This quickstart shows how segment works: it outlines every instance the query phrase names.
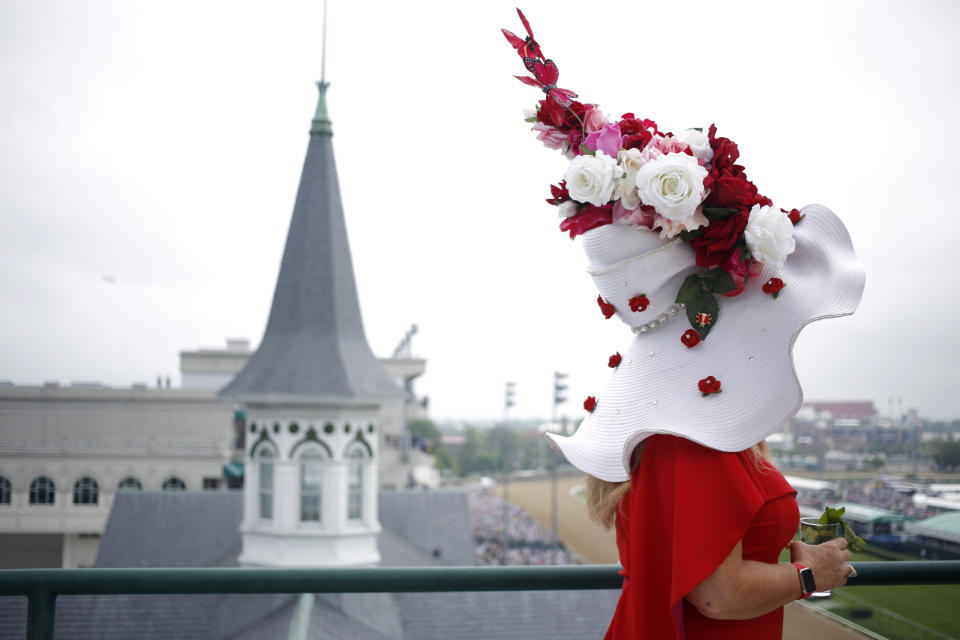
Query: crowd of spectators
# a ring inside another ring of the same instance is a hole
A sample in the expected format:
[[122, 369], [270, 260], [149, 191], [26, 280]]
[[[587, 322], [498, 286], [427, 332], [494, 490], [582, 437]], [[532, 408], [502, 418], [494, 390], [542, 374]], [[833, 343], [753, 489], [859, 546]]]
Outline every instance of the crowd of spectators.
[[914, 504], [912, 494], [891, 485], [880, 479], [846, 479], [835, 481], [836, 490], [820, 490], [816, 491], [800, 490], [796, 499], [802, 505], [820, 509], [827, 505], [833, 506], [852, 503], [877, 507], [920, 520], [937, 515], [942, 509], [926, 505]]
[[[576, 564], [580, 562], [575, 555], [567, 551], [559, 541], [554, 551], [552, 533], [517, 505], [505, 501], [492, 491], [476, 488], [466, 491], [475, 543], [477, 565], [525, 565]], [[506, 536], [504, 536], [504, 523], [506, 523]]]

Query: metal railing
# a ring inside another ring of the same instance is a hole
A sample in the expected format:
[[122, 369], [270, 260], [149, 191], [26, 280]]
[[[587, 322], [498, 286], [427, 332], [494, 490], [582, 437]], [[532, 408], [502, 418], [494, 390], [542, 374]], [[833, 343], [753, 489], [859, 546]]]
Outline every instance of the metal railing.
[[[561, 566], [304, 569], [194, 568], [172, 569], [33, 569], [0, 571], [0, 596], [26, 596], [28, 600], [26, 639], [31, 640], [53, 640], [57, 595], [176, 594], [309, 593], [357, 593], [621, 589], [621, 578], [617, 565]], [[899, 562], [855, 562], [858, 576], [849, 580], [848, 586], [960, 584], [960, 561], [903, 561]]]

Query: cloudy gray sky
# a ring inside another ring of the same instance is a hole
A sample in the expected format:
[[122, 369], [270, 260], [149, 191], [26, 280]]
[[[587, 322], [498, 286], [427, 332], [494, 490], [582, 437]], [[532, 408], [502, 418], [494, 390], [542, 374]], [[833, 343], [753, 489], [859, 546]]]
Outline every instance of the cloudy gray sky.
[[[321, 66], [321, 2], [3, 1], [0, 13], [0, 378], [25, 383], [84, 380], [124, 385], [178, 372], [178, 350], [222, 344], [227, 337], [249, 337], [256, 345], [263, 332], [304, 154]], [[808, 399], [872, 399], [886, 413], [891, 398], [934, 418], [959, 418], [958, 367], [957, 205], [960, 5], [951, 1], [887, 2], [569, 2], [530, 0], [522, 5], [546, 54], [559, 64], [562, 85], [614, 115], [631, 110], [673, 130], [712, 123], [737, 142], [752, 180], [781, 207], [827, 204], [845, 219], [868, 274], [864, 299], [855, 317], [813, 324], [801, 335], [794, 358]], [[549, 414], [553, 370], [571, 373], [570, 416], [578, 415], [579, 398], [602, 387], [606, 355], [629, 341], [623, 325], [602, 322], [580, 247], [558, 231], [554, 210], [543, 202], [549, 183], [559, 181], [567, 162], [535, 141], [521, 115], [538, 94], [510, 77], [523, 69], [498, 29], [521, 30], [511, 2], [330, 2], [327, 69], [336, 154], [367, 337], [376, 353], [387, 356], [412, 322], [420, 326], [414, 349], [429, 362], [417, 390], [430, 396], [435, 418], [499, 417], [505, 379], [517, 381], [517, 418]]]

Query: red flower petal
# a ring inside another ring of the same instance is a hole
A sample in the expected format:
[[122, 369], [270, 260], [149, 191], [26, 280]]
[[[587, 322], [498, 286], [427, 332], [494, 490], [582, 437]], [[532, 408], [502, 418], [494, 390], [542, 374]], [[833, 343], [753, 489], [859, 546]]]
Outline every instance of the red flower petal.
[[589, 412], [593, 412], [597, 404], [597, 399], [593, 396], [588, 396], [585, 400], [583, 404], [584, 409]]
[[704, 396], [721, 392], [721, 382], [713, 376], [709, 376], [699, 381], [698, 386], [699, 389]]
[[606, 319], [610, 319], [615, 313], [615, 309], [613, 305], [603, 299], [602, 295], [598, 295], [597, 301], [603, 314]]
[[691, 348], [695, 347], [701, 342], [701, 338], [698, 332], [693, 329], [689, 329], [683, 333], [681, 337], [681, 341], [686, 347]]
[[648, 306], [651, 303], [645, 294], [641, 294], [633, 297], [628, 301], [630, 307], [632, 311], [637, 312], [641, 312], [645, 310]]
[[780, 278], [772, 277], [762, 286], [763, 293], [771, 294], [775, 296], [782, 290], [785, 285], [783, 281]]
[[622, 360], [622, 356], [617, 352], [609, 357], [608, 363], [608, 367], [613, 368], [618, 367]]

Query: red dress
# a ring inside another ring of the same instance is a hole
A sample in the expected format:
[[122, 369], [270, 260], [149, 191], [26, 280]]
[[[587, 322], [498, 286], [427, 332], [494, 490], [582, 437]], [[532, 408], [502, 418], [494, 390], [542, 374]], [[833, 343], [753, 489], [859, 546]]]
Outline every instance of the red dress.
[[763, 461], [759, 469], [750, 452], [722, 453], [677, 436], [655, 435], [645, 440], [639, 467], [632, 475], [630, 491], [624, 498], [616, 520], [616, 536], [623, 574], [623, 590], [605, 640], [670, 639], [682, 640], [769, 639], [782, 638], [783, 608], [749, 620], [712, 620], [702, 615], [683, 598], [712, 573], [742, 539], [742, 558], [776, 564], [780, 551], [789, 543], [797, 529], [799, 517], [795, 491], [776, 469]]

